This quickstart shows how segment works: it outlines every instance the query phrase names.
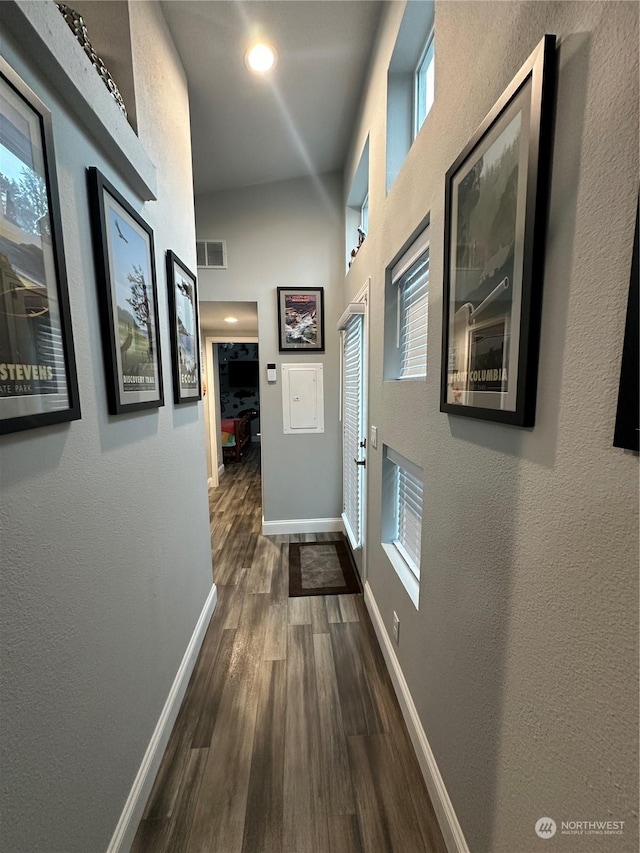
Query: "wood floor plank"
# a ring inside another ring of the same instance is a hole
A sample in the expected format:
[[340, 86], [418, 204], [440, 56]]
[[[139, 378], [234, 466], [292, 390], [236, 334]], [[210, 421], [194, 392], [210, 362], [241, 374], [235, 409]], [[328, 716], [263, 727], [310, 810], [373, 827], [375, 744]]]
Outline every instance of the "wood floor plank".
[[215, 662], [206, 683], [206, 697], [202, 703], [191, 742], [191, 749], [209, 748], [218, 712], [234, 646], [236, 631], [231, 629], [224, 629]]
[[284, 660], [286, 657], [287, 641], [287, 616], [288, 610], [286, 602], [270, 604], [267, 620], [264, 654], [264, 660]]
[[244, 592], [249, 594], [260, 593], [270, 593], [273, 573], [281, 557], [281, 548], [265, 537], [259, 536], [257, 540], [250, 566], [246, 575]]
[[289, 580], [288, 566], [289, 554], [289, 545], [287, 541], [286, 543], [276, 543], [280, 549], [280, 555], [275, 564], [272, 576], [271, 596], [274, 603], [285, 602], [288, 600]]
[[228, 594], [228, 599], [225, 600], [224, 619], [224, 629], [237, 629], [242, 609], [243, 596], [242, 594], [246, 569], [238, 569], [235, 577], [236, 583], [226, 587], [218, 585], [218, 593]]
[[328, 822], [330, 853], [362, 853], [362, 846], [358, 819], [356, 815], [329, 815]]
[[175, 814], [170, 823], [170, 831], [167, 839], [166, 848], [157, 847], [149, 848], [155, 853], [189, 853], [189, 836], [195, 808], [199, 794], [208, 755], [208, 749], [191, 749], [188, 756], [179, 799], [176, 804]]
[[220, 620], [212, 620], [206, 632], [198, 659], [195, 666], [186, 691], [184, 700], [175, 723], [143, 816], [152, 821], [171, 817], [174, 813], [174, 806], [178, 797], [194, 735], [202, 713], [208, 706], [208, 688], [216, 661], [223, 635], [222, 624]]
[[382, 730], [386, 732], [401, 731], [407, 734], [403, 716], [396, 697], [391, 678], [388, 671], [372, 624], [364, 602], [364, 598], [360, 597], [356, 604], [360, 617], [360, 623], [363, 629], [356, 636], [358, 654], [362, 662], [365, 674], [370, 687], [370, 694], [376, 705], [382, 724]]
[[329, 630], [329, 625], [326, 608], [326, 600], [331, 596], [315, 596], [310, 598], [311, 620], [314, 634], [328, 634]]
[[364, 853], [378, 853], [382, 850], [388, 850], [394, 853], [414, 853], [421, 850], [430, 853], [446, 853], [446, 847], [431, 848], [423, 831], [423, 816], [416, 814], [401, 760], [397, 754], [391, 736], [384, 734], [348, 737], [348, 744], [357, 803], [359, 825]]
[[258, 689], [258, 673], [264, 641], [267, 596], [245, 595], [228, 671], [211, 740], [211, 744], [195, 809], [188, 843], [190, 853], [208, 853], [219, 850], [229, 853], [241, 852], [248, 792], [253, 740], [256, 721]]
[[224, 546], [231, 528], [231, 523], [226, 516], [222, 513], [213, 517], [210, 524], [210, 533], [212, 552], [213, 555], [218, 555]]
[[339, 596], [327, 596], [325, 604], [328, 622], [331, 624], [341, 623], [343, 621], [339, 601]]
[[280, 851], [282, 847], [283, 823], [283, 798], [285, 747], [286, 679], [286, 663], [282, 660], [262, 664], [261, 687], [257, 703], [257, 719], [254, 738], [243, 840], [242, 853], [263, 853], [267, 851]]
[[363, 663], [358, 650], [358, 638], [362, 629], [359, 623], [330, 624], [330, 631], [345, 731], [347, 735], [359, 735], [380, 733], [385, 731], [384, 721], [379, 711], [378, 703], [372, 695], [372, 690], [365, 673]]
[[333, 815], [356, 814], [355, 803], [345, 734], [330, 636], [327, 634], [313, 634], [313, 639], [317, 692], [317, 702], [322, 750], [325, 789], [324, 794], [327, 813]]
[[250, 529], [250, 525], [243, 516], [237, 515], [234, 519], [227, 537], [226, 547], [219, 556], [215, 567], [214, 580], [221, 585], [229, 585], [237, 582], [236, 572], [245, 566], [245, 554], [250, 547], [253, 535]]
[[288, 630], [286, 729], [285, 746], [284, 783], [283, 836], [282, 853], [325, 853], [328, 849], [328, 832], [318, 712], [316, 680], [312, 634], [310, 625], [292, 625]]
[[171, 827], [171, 823], [169, 819], [159, 820], [143, 819], [138, 829], [131, 848], [130, 853], [148, 853], [166, 850]]
[[289, 608], [289, 625], [311, 625], [312, 621], [310, 597], [305, 596], [301, 597], [288, 598]]
[[360, 618], [356, 605], [355, 600], [357, 596], [353, 595], [340, 595], [338, 597], [340, 610], [343, 622], [358, 622]]

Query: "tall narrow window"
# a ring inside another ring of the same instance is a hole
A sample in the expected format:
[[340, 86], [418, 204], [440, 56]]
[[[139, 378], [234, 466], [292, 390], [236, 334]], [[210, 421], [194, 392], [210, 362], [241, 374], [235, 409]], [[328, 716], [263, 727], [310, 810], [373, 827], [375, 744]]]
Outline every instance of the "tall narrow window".
[[422, 377], [426, 376], [427, 368], [428, 287], [429, 283], [429, 251], [427, 248], [424, 253], [412, 266], [398, 283], [399, 297], [399, 344], [401, 363], [399, 379]]
[[435, 45], [434, 32], [432, 28], [422, 56], [415, 73], [415, 114], [414, 139], [419, 131], [434, 102], [435, 94]]
[[434, 0], [412, 0], [405, 4], [402, 19], [387, 72], [386, 173], [386, 191], [389, 192], [422, 125], [434, 102], [435, 91], [434, 82], [434, 32], [438, 25]]
[[397, 515], [398, 519], [397, 532], [397, 537], [394, 543], [418, 580], [420, 576], [421, 541], [423, 490], [422, 481], [404, 468], [397, 465]]
[[429, 229], [427, 228], [409, 247], [391, 269], [386, 289], [385, 350], [385, 379], [423, 379], [427, 373], [428, 311], [429, 281]]
[[416, 607], [418, 607], [421, 566], [421, 547], [423, 516], [423, 470], [388, 446], [385, 446], [383, 462], [382, 515], [382, 546], [398, 576]]

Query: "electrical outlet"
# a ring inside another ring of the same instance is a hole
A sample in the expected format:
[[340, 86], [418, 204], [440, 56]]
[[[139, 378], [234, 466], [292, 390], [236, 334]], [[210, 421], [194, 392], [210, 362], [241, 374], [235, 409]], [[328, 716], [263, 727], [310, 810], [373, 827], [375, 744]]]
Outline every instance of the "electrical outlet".
[[394, 610], [393, 615], [393, 636], [396, 644], [399, 644], [399, 629], [400, 621], [398, 615]]
[[372, 425], [370, 430], [371, 434], [371, 445], [373, 449], [377, 449], [377, 427]]

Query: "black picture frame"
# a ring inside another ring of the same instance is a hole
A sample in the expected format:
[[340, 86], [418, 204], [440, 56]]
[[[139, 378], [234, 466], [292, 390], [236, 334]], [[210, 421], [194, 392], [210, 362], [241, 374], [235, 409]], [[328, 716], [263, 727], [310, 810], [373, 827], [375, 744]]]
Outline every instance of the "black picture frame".
[[201, 370], [201, 355], [197, 278], [172, 250], [167, 250], [166, 255], [166, 264], [173, 380], [174, 390], [174, 403], [179, 404], [199, 401], [202, 397]]
[[545, 240], [554, 112], [556, 67], [556, 36], [545, 35], [447, 172], [445, 182], [445, 245], [441, 393], [441, 412], [525, 427], [533, 427], [535, 418]]
[[295, 288], [277, 287], [279, 352], [299, 351], [306, 352], [324, 352], [324, 288], [299, 287]]
[[635, 231], [628, 296], [624, 339], [613, 446], [640, 453], [640, 292], [640, 278], [639, 243], [640, 201], [636, 213]]
[[108, 406], [109, 414], [116, 415], [163, 406], [164, 400], [153, 231], [129, 203], [96, 167], [89, 167], [87, 173], [92, 228]]
[[0, 435], [81, 419], [81, 415], [55, 159], [51, 112], [8, 63], [0, 57], [0, 107], [3, 129], [0, 138], [2, 199], [0, 211]]

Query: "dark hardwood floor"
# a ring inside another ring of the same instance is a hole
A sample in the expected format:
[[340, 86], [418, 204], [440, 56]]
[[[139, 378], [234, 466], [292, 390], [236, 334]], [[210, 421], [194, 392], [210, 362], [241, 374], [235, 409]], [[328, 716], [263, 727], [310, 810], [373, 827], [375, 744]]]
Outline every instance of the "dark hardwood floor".
[[211, 540], [219, 600], [133, 845], [132, 853], [388, 853], [447, 853], [364, 602], [361, 595], [288, 598], [288, 545], [294, 541], [316, 541], [316, 535], [262, 537], [259, 450], [254, 445], [241, 464], [229, 464], [218, 488], [210, 491]]

